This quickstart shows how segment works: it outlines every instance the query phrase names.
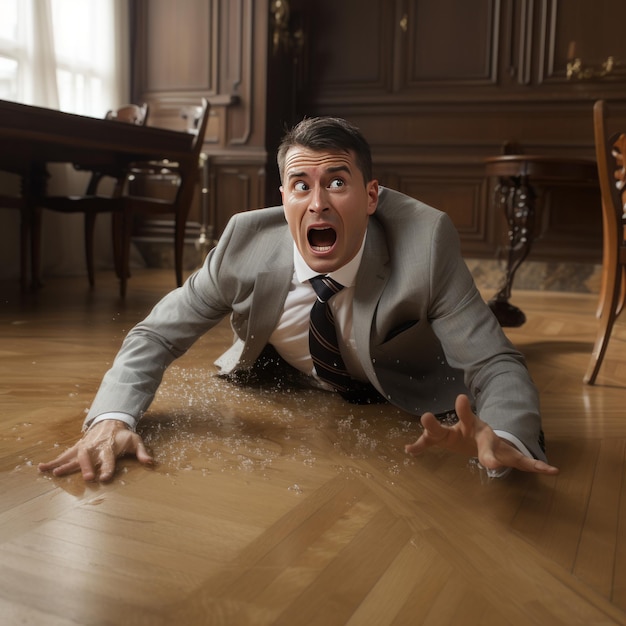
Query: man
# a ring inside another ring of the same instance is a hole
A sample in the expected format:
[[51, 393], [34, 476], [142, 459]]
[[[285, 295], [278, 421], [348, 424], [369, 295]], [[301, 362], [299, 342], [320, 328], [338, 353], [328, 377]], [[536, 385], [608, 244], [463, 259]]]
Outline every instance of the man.
[[[229, 314], [236, 338], [232, 348], [217, 361], [224, 374], [250, 371], [271, 346], [280, 359], [319, 386], [340, 391], [349, 401], [387, 401], [421, 418], [424, 433], [405, 450], [416, 455], [434, 444], [475, 458], [490, 471], [503, 474], [510, 468], [552, 474], [559, 471], [545, 461], [537, 394], [520, 353], [511, 346], [477, 290], [460, 254], [458, 237], [447, 215], [390, 189], [381, 188], [372, 176], [370, 147], [359, 130], [340, 118], [306, 118], [283, 138], [278, 154], [283, 206], [235, 215], [201, 269], [158, 303], [148, 317], [129, 332], [113, 365], [106, 374], [85, 422], [83, 438], [55, 459], [38, 467], [59, 476], [80, 470], [85, 480], [109, 481], [113, 476], [117, 456], [134, 453], [142, 464], [153, 462], [134, 426], [150, 405], [167, 366], [191, 347], [195, 340]], [[310, 333], [311, 308], [316, 301], [327, 300], [331, 308], [320, 319], [326, 330]], [[338, 356], [331, 365], [324, 365], [317, 353], [320, 341]], [[336, 292], [331, 298], [317, 296], [318, 276]], [[434, 415], [455, 415], [456, 423], [443, 423]], [[324, 334], [328, 329], [339, 337], [329, 341]]]

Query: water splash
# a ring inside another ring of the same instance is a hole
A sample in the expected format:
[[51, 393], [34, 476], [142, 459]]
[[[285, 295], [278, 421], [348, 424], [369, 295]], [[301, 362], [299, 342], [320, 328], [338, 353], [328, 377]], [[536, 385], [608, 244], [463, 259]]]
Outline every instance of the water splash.
[[357, 469], [341, 470], [350, 459], [379, 459], [388, 465], [388, 473], [394, 476], [412, 465], [404, 456], [404, 445], [418, 438], [420, 432], [416, 419], [407, 419], [407, 414], [389, 405], [348, 405], [336, 395], [312, 389], [291, 387], [278, 380], [272, 385], [236, 385], [214, 375], [210, 370], [173, 365], [168, 371], [151, 409], [138, 428], [154, 457], [159, 471], [170, 476], [183, 472], [196, 472], [203, 477], [225, 472], [240, 474], [258, 473], [269, 479], [277, 471], [301, 468], [314, 471], [319, 465], [333, 467], [338, 471], [356, 473]]

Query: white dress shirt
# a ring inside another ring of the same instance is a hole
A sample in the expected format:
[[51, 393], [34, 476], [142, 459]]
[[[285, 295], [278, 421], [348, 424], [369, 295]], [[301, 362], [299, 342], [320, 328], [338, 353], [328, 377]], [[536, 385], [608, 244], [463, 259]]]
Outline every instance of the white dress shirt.
[[[317, 296], [309, 280], [320, 274], [308, 267], [294, 244], [294, 272], [291, 284], [278, 325], [270, 337], [269, 342], [288, 364], [314, 379], [316, 386], [326, 389], [332, 389], [329, 385], [318, 378], [315, 372], [309, 349], [309, 326], [311, 310]], [[355, 257], [347, 265], [327, 275], [345, 287], [341, 291], [331, 297], [328, 302], [334, 314], [340, 351], [347, 369], [353, 378], [367, 382], [367, 378], [360, 363], [352, 330], [352, 306], [356, 277], [363, 253], [365, 238], [363, 244]]]

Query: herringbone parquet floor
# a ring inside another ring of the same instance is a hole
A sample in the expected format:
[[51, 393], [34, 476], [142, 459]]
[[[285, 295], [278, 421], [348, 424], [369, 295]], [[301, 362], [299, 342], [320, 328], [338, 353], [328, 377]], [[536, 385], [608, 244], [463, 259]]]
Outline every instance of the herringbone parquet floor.
[[132, 277], [126, 302], [119, 302], [116, 281], [104, 273], [91, 293], [84, 277], [51, 279], [39, 294], [21, 297], [13, 284], [0, 284], [0, 620], [3, 624], [72, 625], [77, 624], [372, 625], [437, 624], [626, 624], [626, 386], [625, 325], [619, 322], [596, 387], [581, 383], [596, 331], [595, 296], [515, 291], [514, 300], [528, 315], [526, 326], [506, 332], [524, 353], [541, 392], [549, 457], [562, 471], [553, 477], [514, 474], [504, 481], [489, 481], [466, 459], [436, 451], [410, 459], [402, 449], [418, 432], [414, 421], [388, 407], [353, 407], [321, 392], [237, 387], [214, 378], [213, 360], [228, 343], [231, 334], [226, 324], [204, 338], [169, 370], [155, 403], [140, 427], [159, 464], [151, 471], [125, 459], [113, 484], [85, 485], [78, 476], [56, 479], [37, 473], [37, 463], [51, 458], [77, 438], [84, 413], [125, 332], [173, 285], [172, 272], [145, 270]]

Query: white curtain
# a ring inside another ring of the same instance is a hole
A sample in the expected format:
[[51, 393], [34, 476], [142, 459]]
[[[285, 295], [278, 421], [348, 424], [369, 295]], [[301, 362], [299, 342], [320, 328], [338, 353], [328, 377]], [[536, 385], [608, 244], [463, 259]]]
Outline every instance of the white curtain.
[[[127, 0], [0, 0], [0, 98], [95, 117], [103, 117], [107, 111], [129, 101], [129, 33]], [[44, 210], [42, 236], [42, 276], [85, 272], [83, 222], [82, 215], [61, 215]], [[0, 210], [0, 278], [16, 278], [18, 273], [19, 248], [18, 244], [19, 218], [15, 211]], [[49, 193], [78, 193], [85, 188], [87, 175], [75, 173], [69, 166], [52, 165]], [[110, 220], [99, 219], [96, 244], [96, 267], [110, 267], [111, 261]], [[0, 186], [16, 190], [19, 183], [14, 177], [0, 173]]]

